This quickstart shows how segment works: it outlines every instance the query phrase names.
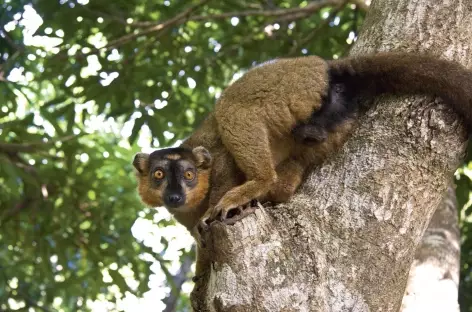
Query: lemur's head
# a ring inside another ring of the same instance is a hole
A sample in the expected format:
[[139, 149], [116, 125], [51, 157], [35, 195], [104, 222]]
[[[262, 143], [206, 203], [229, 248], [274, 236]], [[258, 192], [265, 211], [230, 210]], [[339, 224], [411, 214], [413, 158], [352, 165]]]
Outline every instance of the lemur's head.
[[184, 148], [171, 148], [155, 151], [150, 154], [142, 153], [138, 153], [133, 160], [133, 164], [136, 169], [136, 174], [138, 181], [138, 192], [143, 202], [152, 207], [164, 206], [171, 212], [178, 212], [188, 211], [197, 208], [206, 197], [209, 190], [209, 183], [212, 159], [210, 153], [203, 147], [197, 147], [192, 150]]

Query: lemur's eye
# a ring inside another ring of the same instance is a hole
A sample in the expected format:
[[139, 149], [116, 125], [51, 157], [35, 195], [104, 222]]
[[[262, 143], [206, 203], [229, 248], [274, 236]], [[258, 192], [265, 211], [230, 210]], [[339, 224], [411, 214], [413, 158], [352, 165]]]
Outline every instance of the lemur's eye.
[[194, 172], [190, 170], [187, 170], [184, 174], [184, 178], [189, 181], [193, 180], [195, 176]]
[[159, 180], [163, 179], [165, 175], [163, 171], [159, 169], [154, 172], [154, 177]]

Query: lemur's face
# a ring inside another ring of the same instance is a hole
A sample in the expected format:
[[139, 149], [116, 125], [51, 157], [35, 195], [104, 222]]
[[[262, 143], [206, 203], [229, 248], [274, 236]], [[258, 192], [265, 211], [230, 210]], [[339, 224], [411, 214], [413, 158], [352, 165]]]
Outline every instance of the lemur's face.
[[137, 171], [138, 185], [139, 194], [144, 203], [154, 207], [161, 206], [165, 206], [170, 212], [181, 211], [186, 211], [197, 208], [206, 197], [209, 189], [209, 182], [211, 161], [211, 157], [208, 151], [202, 147], [198, 147], [193, 150], [181, 148], [171, 148], [156, 151], [150, 154], [140, 153], [135, 156], [133, 164]]

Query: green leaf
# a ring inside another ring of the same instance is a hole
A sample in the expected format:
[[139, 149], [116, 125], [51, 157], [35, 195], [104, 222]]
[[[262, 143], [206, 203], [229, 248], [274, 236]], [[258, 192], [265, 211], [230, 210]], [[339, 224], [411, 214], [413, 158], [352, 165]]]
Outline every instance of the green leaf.
[[142, 129], [140, 128], [144, 125], [145, 119], [143, 118], [137, 118], [135, 121], [132, 131], [131, 136], [130, 134], [129, 140], [130, 144], [134, 144], [134, 143], [136, 140], [140, 130]]

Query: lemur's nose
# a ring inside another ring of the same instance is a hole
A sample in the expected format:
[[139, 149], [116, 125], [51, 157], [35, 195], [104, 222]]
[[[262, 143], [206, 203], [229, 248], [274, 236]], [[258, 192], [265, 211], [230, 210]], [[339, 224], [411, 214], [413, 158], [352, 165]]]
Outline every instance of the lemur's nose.
[[167, 202], [172, 206], [177, 206], [181, 204], [182, 202], [183, 197], [181, 195], [177, 194], [171, 194], [167, 196]]

